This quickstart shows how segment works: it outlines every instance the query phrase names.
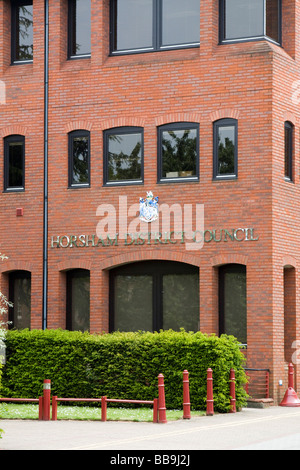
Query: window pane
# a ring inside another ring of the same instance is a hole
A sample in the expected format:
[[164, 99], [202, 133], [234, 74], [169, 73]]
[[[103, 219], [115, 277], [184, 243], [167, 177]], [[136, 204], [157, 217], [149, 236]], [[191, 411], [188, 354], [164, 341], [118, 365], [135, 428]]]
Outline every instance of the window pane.
[[223, 127], [218, 127], [218, 164], [217, 171], [219, 175], [235, 174], [235, 126], [225, 126]]
[[292, 137], [293, 129], [291, 125], [287, 123], [285, 125], [285, 177], [289, 179], [293, 178], [292, 177]]
[[225, 0], [225, 39], [232, 39], [254, 37], [264, 35], [264, 0]]
[[142, 137], [140, 133], [133, 134], [110, 134], [108, 138], [108, 181], [116, 181], [139, 180], [141, 179], [142, 151]]
[[89, 139], [86, 135], [86, 137], [73, 137], [73, 167], [72, 180], [72, 184], [89, 184]]
[[237, 266], [235, 267], [225, 267], [223, 273], [223, 303], [224, 329], [223, 333], [234, 336], [243, 344], [247, 344], [247, 318], [246, 295], [246, 269], [242, 266]]
[[73, 0], [71, 11], [72, 18], [71, 19], [71, 37], [71, 55], [81, 55], [90, 54], [91, 50], [91, 4], [90, 0]]
[[18, 329], [30, 328], [31, 304], [31, 278], [30, 273], [20, 272], [18, 273], [12, 273], [10, 281], [10, 299], [13, 303], [12, 314], [13, 314], [11, 319], [12, 323], [11, 327]]
[[197, 129], [183, 129], [181, 130], [167, 130], [162, 132], [162, 177], [183, 177], [196, 176], [197, 158]]
[[11, 142], [8, 146], [8, 187], [12, 188], [13, 187], [23, 187], [23, 142]]
[[22, 5], [17, 6], [16, 19], [16, 57], [15, 59], [19, 61], [24, 60], [33, 60], [33, 9], [32, 2], [29, 2]]
[[72, 290], [68, 293], [70, 300], [70, 304], [69, 306], [70, 312], [68, 312], [71, 317], [71, 329], [74, 331], [88, 331], [90, 326], [90, 279], [89, 272], [85, 272], [80, 270], [68, 273], [69, 277], [69, 281], [68, 285], [70, 290]]
[[122, 331], [152, 331], [153, 327], [152, 322], [152, 276], [145, 275], [133, 276], [119, 275], [115, 277], [115, 296], [114, 300], [115, 306], [115, 314], [114, 329]]
[[153, 0], [115, 0], [114, 21], [113, 29], [115, 34], [113, 48], [115, 50], [123, 50], [147, 48], [152, 47], [153, 41], [152, 37], [153, 33]]
[[181, 0], [162, 0], [162, 45], [175, 45], [193, 43], [200, 43], [200, 0], [185, 0], [184, 2]]
[[178, 332], [182, 327], [187, 331], [199, 331], [199, 276], [196, 274], [169, 274], [163, 276], [163, 329], [172, 329]]
[[279, 17], [280, 13], [279, 8], [279, 1], [277, 0], [266, 0], [266, 35], [278, 42], [280, 41], [279, 32]]

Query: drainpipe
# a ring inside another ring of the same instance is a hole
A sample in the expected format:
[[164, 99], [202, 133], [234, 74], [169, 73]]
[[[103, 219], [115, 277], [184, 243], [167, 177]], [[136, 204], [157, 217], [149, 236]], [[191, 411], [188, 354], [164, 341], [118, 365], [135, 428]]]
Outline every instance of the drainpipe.
[[43, 301], [42, 324], [42, 328], [44, 331], [47, 327], [47, 304], [48, 282], [48, 94], [49, 54], [49, 0], [45, 0], [45, 15], [44, 26], [45, 30], [44, 43], [44, 194], [43, 205], [44, 203], [43, 212]]

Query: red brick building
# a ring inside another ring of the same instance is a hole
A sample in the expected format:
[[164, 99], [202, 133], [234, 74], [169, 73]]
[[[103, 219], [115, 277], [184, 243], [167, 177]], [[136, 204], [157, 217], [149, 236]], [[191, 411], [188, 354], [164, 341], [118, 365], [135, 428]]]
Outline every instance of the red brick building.
[[[0, 0], [0, 156], [0, 177], [2, 181], [0, 251], [9, 258], [1, 264], [1, 289], [15, 302], [9, 316], [14, 327], [85, 329], [95, 332], [183, 327], [208, 333], [231, 333], [246, 345], [247, 367], [270, 369], [271, 395], [276, 403], [284, 396], [288, 362], [294, 362], [298, 387], [297, 354], [300, 308], [299, 283], [300, 246], [298, 242], [300, 190], [299, 172], [300, 4], [299, 0], [211, 0], [203, 2], [196, 0], [69, 0]], [[140, 204], [150, 192], [158, 199], [158, 219], [152, 223], [139, 219]]]

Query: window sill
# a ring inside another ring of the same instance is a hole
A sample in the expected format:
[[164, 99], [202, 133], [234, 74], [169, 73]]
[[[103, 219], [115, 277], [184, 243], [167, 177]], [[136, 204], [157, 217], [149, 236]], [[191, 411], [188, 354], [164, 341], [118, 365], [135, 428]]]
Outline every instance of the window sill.
[[132, 181], [111, 182], [105, 182], [103, 185], [103, 187], [112, 187], [125, 186], [142, 185], [144, 184], [144, 181], [142, 180], [134, 180]]
[[231, 175], [229, 176], [217, 176], [213, 177], [213, 181], [216, 182], [233, 181], [239, 180], [238, 179], [237, 175]]
[[90, 184], [75, 184], [77, 185], [73, 184], [75, 185], [70, 185], [69, 184], [68, 189], [75, 189], [90, 188]]
[[7, 194], [12, 193], [16, 193], [25, 192], [25, 188], [21, 187], [23, 188], [19, 188], [15, 187], [17, 188], [7, 188], [2, 192]]
[[194, 182], [198, 183], [199, 181], [199, 177], [176, 177], [172, 178], [162, 178], [157, 181], [158, 184], [175, 183], [190, 183]]
[[232, 39], [226, 39], [220, 40], [219, 45], [233, 44], [238, 43], [250, 42], [261, 41], [267, 41], [280, 47], [282, 47], [280, 43], [274, 40], [267, 36], [259, 36], [255, 37], [238, 38]]

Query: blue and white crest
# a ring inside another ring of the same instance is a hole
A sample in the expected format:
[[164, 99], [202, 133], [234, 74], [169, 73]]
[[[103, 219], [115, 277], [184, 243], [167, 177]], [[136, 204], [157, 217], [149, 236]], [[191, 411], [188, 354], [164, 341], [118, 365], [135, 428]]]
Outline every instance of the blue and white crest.
[[154, 197], [152, 192], [150, 191], [151, 192], [147, 192], [147, 197], [145, 198], [140, 198], [140, 213], [139, 217], [141, 221], [147, 222], [151, 222], [157, 220], [158, 216], [158, 197]]

